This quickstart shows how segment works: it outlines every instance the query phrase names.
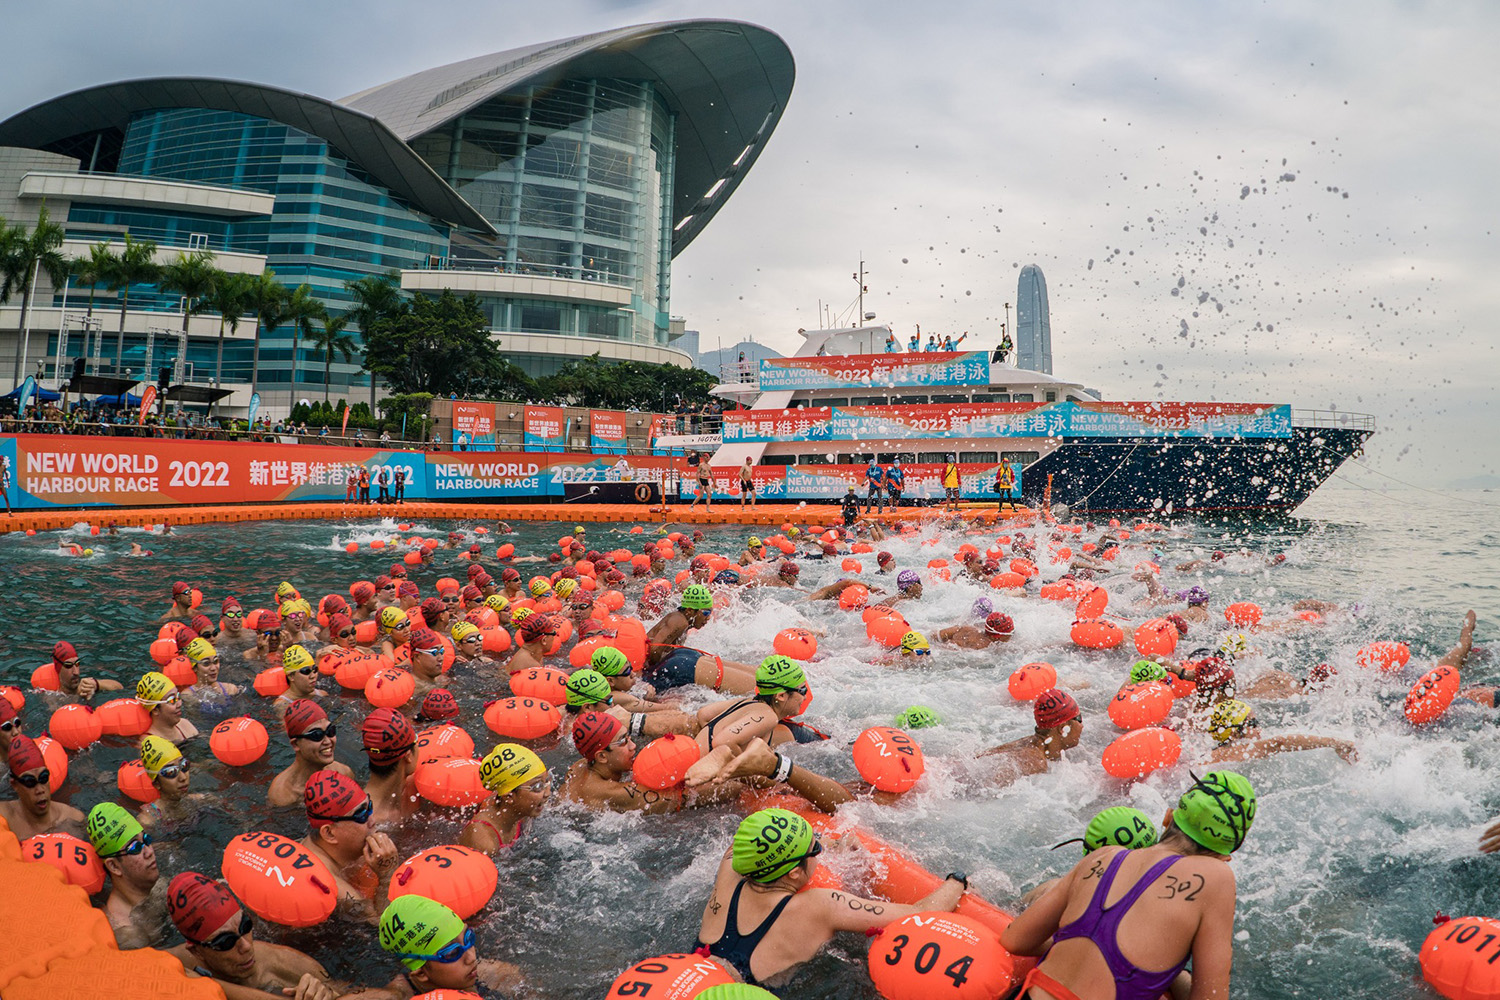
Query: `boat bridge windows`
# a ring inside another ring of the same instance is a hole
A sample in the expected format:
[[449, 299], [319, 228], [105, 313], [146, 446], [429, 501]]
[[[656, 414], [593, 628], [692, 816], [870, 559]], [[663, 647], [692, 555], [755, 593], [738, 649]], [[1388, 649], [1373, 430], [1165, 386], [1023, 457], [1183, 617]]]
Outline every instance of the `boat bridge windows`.
[[1006, 463], [1023, 467], [1027, 466], [1039, 460], [1041, 453], [1034, 451], [1001, 452], [1001, 459]]

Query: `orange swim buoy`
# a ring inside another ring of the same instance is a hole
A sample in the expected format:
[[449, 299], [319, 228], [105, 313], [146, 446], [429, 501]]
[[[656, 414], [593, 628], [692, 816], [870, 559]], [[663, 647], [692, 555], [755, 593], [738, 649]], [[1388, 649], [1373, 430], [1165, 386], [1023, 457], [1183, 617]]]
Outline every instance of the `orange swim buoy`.
[[42, 862], [49, 865], [61, 872], [69, 884], [81, 887], [91, 896], [104, 887], [105, 872], [94, 848], [89, 842], [63, 832], [50, 832], [36, 835], [20, 842], [22, 860]]
[[31, 675], [29, 683], [38, 690], [55, 691], [60, 690], [60, 680], [55, 663], [49, 662], [37, 667]]
[[195, 670], [186, 656], [180, 654], [175, 656], [166, 664], [162, 668], [162, 673], [177, 686], [179, 690], [184, 690], [196, 684], [198, 680]]
[[1048, 662], [1035, 662], [1023, 665], [1012, 672], [1007, 683], [1008, 693], [1014, 698], [1020, 701], [1032, 701], [1043, 692], [1056, 686], [1057, 678], [1056, 669]]
[[854, 584], [840, 592], [838, 600], [839, 606], [844, 610], [848, 611], [857, 610], [864, 607], [868, 601], [869, 591], [864, 585]]
[[920, 747], [905, 731], [892, 727], [879, 726], [865, 730], [854, 742], [852, 753], [855, 766], [862, 778], [878, 790], [901, 794], [913, 787], [925, 773], [925, 761]]
[[1141, 778], [1156, 770], [1174, 765], [1180, 757], [1182, 749], [1180, 737], [1173, 730], [1157, 727], [1149, 727], [1132, 731], [1119, 737], [1104, 750], [1102, 760], [1104, 770], [1114, 777], [1127, 780]]
[[900, 613], [892, 612], [890, 614], [874, 618], [866, 623], [867, 636], [872, 640], [888, 648], [899, 648], [905, 635], [912, 629]]
[[456, 757], [471, 757], [474, 751], [474, 742], [467, 732], [458, 726], [447, 724], [425, 729], [417, 733], [416, 747], [418, 756], [418, 766], [438, 760]]
[[1404, 702], [1404, 715], [1414, 725], [1422, 725], [1436, 720], [1447, 711], [1460, 688], [1460, 675], [1457, 669], [1449, 665], [1440, 665], [1422, 676], [1411, 688]]
[[861, 561], [853, 557], [849, 557], [842, 560], [840, 567], [842, 571], [850, 573], [862, 573], [863, 567]]
[[47, 730], [66, 750], [80, 750], [99, 740], [103, 735], [102, 722], [90, 707], [79, 704], [66, 704], [57, 708], [50, 717]]
[[524, 740], [541, 738], [555, 732], [561, 724], [562, 712], [550, 703], [541, 699], [512, 697], [490, 703], [485, 709], [484, 720], [487, 727], [499, 736], [511, 739]]
[[174, 639], [160, 638], [151, 643], [149, 649], [149, 655], [153, 662], [160, 666], [166, 666], [178, 653], [178, 647]]
[[357, 644], [364, 646], [372, 645], [379, 639], [379, 625], [374, 619], [367, 619], [355, 624], [355, 640]]
[[1102, 587], [1095, 587], [1090, 590], [1079, 600], [1076, 615], [1077, 619], [1091, 619], [1098, 618], [1104, 611], [1109, 601], [1109, 593]]
[[1500, 951], [1500, 920], [1485, 917], [1467, 916], [1447, 921], [1429, 932], [1418, 956], [1423, 979], [1449, 1000], [1496, 1000], [1500, 995], [1500, 965], [1496, 961]]
[[989, 927], [974, 918], [957, 913], [933, 911], [911, 915], [887, 925], [872, 943], [867, 956], [868, 972], [878, 992], [887, 1000], [930, 1000], [936, 996], [956, 1000], [992, 1000], [1006, 992], [1012, 981], [1016, 963]]
[[512, 640], [510, 634], [502, 626], [498, 625], [480, 628], [482, 648], [487, 653], [503, 653], [509, 651], [512, 646]]
[[[0, 685], [0, 697], [4, 697], [18, 713], [25, 706], [25, 695], [21, 689], [12, 685]], [[121, 699], [134, 703], [134, 699]]]
[[397, 708], [407, 703], [413, 695], [416, 680], [408, 671], [395, 667], [375, 671], [366, 684], [364, 690], [365, 696], [370, 703], [376, 707]]
[[1011, 571], [997, 574], [989, 580], [989, 585], [995, 589], [1020, 589], [1026, 587], [1027, 579], [1024, 575]]
[[1094, 619], [1075, 622], [1070, 632], [1070, 638], [1075, 644], [1086, 648], [1109, 649], [1119, 646], [1124, 640], [1123, 630], [1117, 625], [1109, 621]]
[[738, 982], [725, 968], [710, 958], [695, 955], [665, 954], [637, 962], [619, 975], [604, 996], [604, 1000], [617, 1000], [621, 998], [650, 996], [652, 1000], [690, 1000], [711, 987], [732, 984]]
[[1147, 620], [1136, 628], [1133, 634], [1133, 640], [1136, 650], [1143, 656], [1169, 656], [1174, 652], [1181, 635], [1173, 623], [1163, 618]]
[[1252, 602], [1236, 602], [1227, 606], [1224, 610], [1224, 614], [1226, 621], [1233, 625], [1241, 627], [1252, 627], [1259, 624], [1263, 616], [1262, 609], [1256, 604]]
[[566, 703], [565, 673], [549, 668], [532, 668], [512, 674], [510, 678], [510, 686], [512, 694], [519, 697], [537, 699], [553, 705], [561, 705]]
[[218, 760], [230, 766], [244, 766], [259, 760], [266, 752], [269, 742], [268, 732], [260, 722], [247, 716], [224, 719], [214, 727], [210, 737], [210, 750]]
[[1009, 567], [1010, 571], [1023, 575], [1029, 579], [1036, 576], [1039, 571], [1034, 562], [1025, 558], [1017, 558], [1010, 561]]
[[414, 775], [417, 790], [423, 797], [440, 806], [455, 807], [475, 805], [483, 801], [492, 794], [481, 782], [481, 763], [471, 758], [452, 757], [432, 761], [417, 768]]
[[442, 845], [422, 851], [403, 862], [391, 876], [389, 898], [393, 900], [399, 896], [414, 894], [442, 903], [465, 921], [481, 910], [493, 896], [498, 882], [498, 872], [494, 860], [484, 853], [457, 845]]
[[1061, 601], [1075, 598], [1077, 593], [1075, 583], [1071, 580], [1059, 580], [1041, 585], [1039, 592], [1039, 596], [1047, 600]]
[[376, 672], [386, 666], [387, 660], [378, 654], [354, 651], [339, 659], [335, 666], [334, 673], [335, 681], [344, 689], [362, 691]]
[[685, 735], [667, 734], [650, 742], [638, 752], [632, 765], [633, 778], [639, 784], [649, 789], [661, 791], [677, 787], [682, 784], [690, 767], [701, 759], [702, 753], [696, 740]]
[[1356, 653], [1356, 661], [1359, 666], [1364, 667], [1378, 666], [1381, 670], [1389, 672], [1398, 672], [1406, 666], [1410, 658], [1410, 650], [1406, 643], [1397, 641], [1376, 641], [1365, 646]]
[[268, 667], [257, 673], [253, 681], [254, 690], [263, 697], [274, 698], [286, 692], [289, 688], [287, 677], [282, 667], [278, 665]]
[[121, 793], [138, 802], [149, 803], [160, 797], [159, 791], [155, 788], [146, 772], [141, 760], [137, 759], [122, 763], [117, 772], [117, 787]]
[[1175, 699], [1170, 686], [1158, 681], [1147, 681], [1139, 683], [1127, 685], [1119, 691], [1108, 707], [1108, 714], [1112, 722], [1124, 730], [1135, 730], [1158, 725], [1169, 715]]
[[224, 879], [243, 905], [265, 920], [291, 927], [316, 926], [332, 915], [337, 903], [336, 883], [324, 863], [310, 854], [294, 841], [273, 833], [258, 831], [234, 837], [223, 851], [222, 870]]
[[816, 634], [807, 629], [794, 627], [783, 630], [776, 635], [772, 643], [775, 652], [795, 660], [807, 661], [817, 654], [818, 642]]

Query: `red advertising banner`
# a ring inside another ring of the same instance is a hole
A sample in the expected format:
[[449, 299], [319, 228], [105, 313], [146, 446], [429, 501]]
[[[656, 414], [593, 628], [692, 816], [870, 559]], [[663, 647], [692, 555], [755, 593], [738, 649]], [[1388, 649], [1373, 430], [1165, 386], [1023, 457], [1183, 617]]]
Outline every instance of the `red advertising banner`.
[[527, 448], [536, 447], [562, 449], [565, 445], [566, 411], [564, 407], [536, 406], [527, 405], [524, 409], [524, 442]]
[[452, 416], [454, 431], [468, 434], [471, 439], [494, 436], [494, 431], [496, 409], [494, 403], [470, 402], [461, 402], [455, 401], [452, 405]]
[[597, 449], [623, 449], [626, 443], [626, 434], [627, 414], [622, 411], [600, 410], [590, 410], [590, 423], [591, 447]]

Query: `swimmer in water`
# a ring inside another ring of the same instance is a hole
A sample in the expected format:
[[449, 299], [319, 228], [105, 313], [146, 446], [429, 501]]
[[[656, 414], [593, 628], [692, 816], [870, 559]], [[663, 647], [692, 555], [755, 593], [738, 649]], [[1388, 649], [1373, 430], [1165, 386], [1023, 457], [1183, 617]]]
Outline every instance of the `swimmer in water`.
[[198, 735], [199, 730], [182, 716], [182, 698], [174, 683], [160, 672], [152, 671], [143, 675], [136, 687], [136, 701], [148, 710], [152, 721], [147, 733], [179, 744]]
[[884, 602], [890, 606], [902, 600], [921, 599], [923, 592], [923, 587], [919, 574], [912, 570], [903, 570], [896, 576], [897, 592]]
[[512, 603], [523, 598], [520, 572], [512, 567], [506, 567], [502, 570], [500, 578], [503, 596]]
[[1209, 718], [1209, 731], [1217, 744], [1209, 759], [1215, 764], [1262, 759], [1281, 753], [1321, 749], [1331, 749], [1348, 763], [1356, 763], [1358, 756], [1354, 744], [1348, 741], [1326, 737], [1299, 735], [1281, 735], [1265, 738], [1257, 738], [1260, 734], [1259, 724], [1250, 705], [1236, 698], [1216, 703]]
[[1086, 855], [1059, 883], [1016, 918], [1001, 934], [1001, 945], [1014, 954], [1042, 958], [1023, 981], [1021, 997], [1038, 1000], [1155, 1000], [1168, 990], [1192, 959], [1192, 997], [1228, 997], [1236, 890], [1232, 867], [1225, 863], [1243, 843], [1256, 813], [1256, 796], [1249, 781], [1234, 772], [1216, 771], [1197, 779], [1163, 820], [1166, 832], [1155, 846], [1135, 850], [1107, 845]]
[[512, 675], [528, 669], [541, 668], [544, 664], [548, 648], [558, 633], [558, 627], [550, 615], [530, 613], [521, 620], [515, 634], [516, 648], [506, 665], [507, 672]]
[[388, 606], [380, 609], [377, 616], [379, 635], [376, 651], [394, 659], [397, 649], [409, 642], [412, 624], [406, 613], [398, 608]]
[[1076, 699], [1060, 689], [1052, 688], [1037, 695], [1033, 710], [1035, 730], [1033, 735], [984, 751], [979, 757], [1000, 756], [1008, 763], [1010, 773], [1001, 775], [995, 784], [1004, 785], [1023, 776], [1046, 772], [1051, 762], [1061, 760], [1064, 752], [1077, 746], [1082, 734], [1083, 720]]
[[[695, 718], [669, 706], [646, 703], [627, 694], [614, 692], [609, 679], [591, 667], [574, 671], [565, 681], [566, 698], [565, 711], [571, 715], [584, 711], [606, 712], [625, 724], [632, 737], [647, 740], [670, 733], [692, 736], [698, 732], [699, 724]], [[596, 654], [606, 652], [602, 647]], [[619, 652], [608, 648], [608, 652]]]
[[376, 605], [375, 588], [368, 582], [361, 581], [351, 586], [350, 590], [352, 605], [350, 616], [352, 620], [357, 623], [375, 618], [379, 610]]
[[271, 707], [279, 719], [283, 719], [291, 705], [302, 699], [312, 699], [328, 697], [326, 693], [317, 687], [319, 674], [312, 655], [301, 645], [291, 645], [282, 652], [282, 668], [288, 684], [288, 689], [276, 698]]
[[152, 892], [160, 883], [160, 874], [151, 837], [127, 811], [115, 803], [103, 802], [93, 807], [87, 817], [87, 835], [111, 881], [111, 891], [102, 908], [121, 950], [160, 946], [166, 940], [161, 928], [166, 909], [164, 893]]
[[268, 790], [268, 803], [274, 807], [291, 806], [300, 801], [308, 778], [316, 771], [329, 769], [352, 779], [353, 773], [347, 766], [335, 760], [336, 729], [322, 708], [312, 701], [304, 699], [295, 702], [289, 707], [282, 720], [284, 728], [296, 754], [293, 763], [273, 779]]
[[449, 675], [444, 672], [443, 664], [446, 648], [436, 633], [427, 627], [412, 631], [409, 644], [410, 652], [409, 670], [414, 679], [414, 692], [407, 706], [413, 714], [429, 692], [435, 689], [447, 688], [450, 683]]
[[366, 793], [374, 804], [372, 823], [378, 827], [395, 823], [415, 813], [417, 805], [417, 793], [413, 775], [417, 765], [417, 735], [412, 723], [400, 712], [391, 708], [375, 708], [361, 723], [362, 744], [369, 762], [370, 776], [364, 787]]
[[738, 560], [739, 565], [745, 566], [760, 562], [767, 561], [768, 555], [764, 542], [757, 536], [750, 536]]
[[376, 610], [398, 606], [398, 585], [389, 575], [381, 574], [376, 577], [374, 583], [376, 591]]
[[703, 584], [691, 584], [682, 593], [679, 608], [660, 619], [647, 634], [647, 655], [642, 677], [659, 692], [694, 684], [729, 693], [749, 693], [755, 689], [755, 667], [727, 660], [681, 644], [689, 631], [702, 628], [708, 623], [713, 607], [713, 594]]
[[23, 723], [15, 706], [4, 696], [0, 694], [0, 764], [8, 765], [10, 748], [13, 740], [22, 734]]
[[178, 581], [173, 583], [171, 589], [172, 603], [168, 610], [155, 620], [162, 622], [173, 620], [189, 620], [194, 615], [192, 588], [187, 582]]
[[751, 586], [800, 590], [796, 585], [800, 574], [800, 567], [795, 561], [787, 560], [781, 563], [775, 575], [759, 575], [751, 582]]
[[[334, 980], [320, 963], [295, 948], [255, 940], [254, 921], [224, 883], [213, 880], [195, 871], [184, 872], [173, 878], [167, 886], [168, 916], [186, 942], [167, 951], [181, 962], [189, 976], [211, 978], [232, 998], [276, 996], [304, 1000], [334, 1000], [358, 988]], [[373, 1000], [380, 994], [363, 993]]]
[[454, 648], [456, 664], [474, 664], [491, 662], [483, 650], [483, 635], [478, 626], [464, 620], [452, 626], [451, 632]]
[[518, 995], [522, 982], [520, 970], [513, 965], [496, 960], [479, 958], [475, 935], [453, 911], [443, 904], [415, 894], [408, 894], [394, 899], [378, 920], [380, 946], [400, 959], [406, 970], [387, 985], [384, 992], [392, 997], [404, 1000], [418, 995], [433, 996], [475, 995], [472, 991], [479, 987], [501, 992], [508, 996]]
[[227, 643], [233, 648], [243, 648], [253, 642], [254, 636], [244, 628], [244, 611], [239, 601], [233, 597], [227, 597], [221, 603], [220, 625], [221, 629], [220, 640], [221, 644]]
[[260, 660], [268, 664], [280, 663], [282, 657], [283, 639], [282, 623], [279, 614], [272, 610], [263, 610], [256, 623], [257, 640], [255, 649], [246, 651], [244, 656], [247, 661]]
[[183, 699], [204, 713], [216, 717], [224, 715], [228, 710], [231, 700], [241, 691], [241, 687], [218, 680], [221, 668], [221, 658], [215, 647], [204, 636], [191, 641], [183, 652], [194, 669], [197, 679], [195, 683], [182, 692]]
[[963, 873], [951, 873], [934, 892], [910, 905], [865, 898], [843, 891], [808, 886], [823, 848], [817, 834], [804, 818], [784, 809], [763, 809], [741, 821], [729, 850], [724, 854], [700, 922], [696, 953], [716, 960], [745, 983], [756, 985], [783, 985], [800, 966], [809, 961], [839, 932], [869, 933], [916, 913], [955, 910], [968, 883]]
[[388, 835], [373, 829], [373, 801], [352, 777], [339, 771], [321, 770], [310, 775], [304, 787], [303, 802], [310, 831], [301, 843], [313, 856], [323, 861], [334, 878], [339, 903], [337, 911], [348, 918], [373, 924], [388, 902], [389, 882], [400, 860], [394, 844]]
[[120, 691], [124, 686], [117, 681], [102, 678], [82, 677], [81, 672], [81, 660], [74, 646], [66, 641], [58, 641], [52, 649], [52, 664], [58, 676], [58, 691], [81, 703], [88, 703], [98, 691]]
[[282, 621], [283, 635], [282, 640], [283, 648], [292, 644], [316, 644], [319, 640], [316, 621], [312, 617], [310, 604], [299, 598], [282, 602], [278, 610]]
[[799, 714], [809, 691], [805, 675], [800, 665], [786, 656], [774, 654], [764, 659], [755, 672], [755, 697], [734, 701], [719, 701], [705, 706], [696, 713], [699, 728], [695, 737], [704, 755], [719, 747], [728, 746], [738, 751], [757, 738], [764, 739], [773, 746], [795, 739], [789, 729], [780, 723]]
[[480, 773], [482, 785], [494, 795], [485, 801], [462, 831], [459, 842], [463, 846], [492, 855], [515, 845], [524, 834], [526, 824], [540, 814], [551, 794], [551, 785], [547, 767], [532, 750], [514, 743], [496, 744], [482, 760]]
[[852, 586], [866, 586], [870, 594], [885, 594], [884, 590], [877, 587], [870, 587], [855, 579], [840, 579], [811, 592], [805, 600], [809, 601], [838, 600], [843, 591]]
[[190, 781], [190, 763], [174, 743], [149, 735], [142, 739], [140, 754], [142, 764], [153, 787], [158, 793], [158, 798], [144, 805], [137, 813], [137, 820], [145, 827], [153, 827], [161, 823], [185, 820], [195, 815], [199, 807], [208, 801], [208, 796], [202, 793], [189, 793]]
[[[1114, 806], [1097, 813], [1086, 827], [1083, 837], [1064, 841], [1053, 846], [1054, 851], [1068, 844], [1082, 843], [1084, 856], [1105, 846], [1117, 846], [1129, 849], [1140, 849], [1154, 846], [1158, 841], [1158, 831], [1144, 812], [1129, 806]], [[1046, 880], [1022, 896], [1022, 907], [1029, 906], [1061, 882], [1061, 876]]]
[[1009, 642], [1014, 632], [1014, 621], [1010, 616], [999, 612], [993, 612], [986, 616], [982, 628], [969, 625], [954, 626], [938, 631], [938, 641], [966, 649], [984, 649]]
[[52, 799], [49, 782], [52, 776], [40, 749], [32, 739], [24, 735], [13, 735], [8, 754], [9, 781], [17, 797], [12, 801], [0, 801], [0, 817], [19, 841], [36, 835], [56, 831], [83, 834], [84, 815], [79, 809]]

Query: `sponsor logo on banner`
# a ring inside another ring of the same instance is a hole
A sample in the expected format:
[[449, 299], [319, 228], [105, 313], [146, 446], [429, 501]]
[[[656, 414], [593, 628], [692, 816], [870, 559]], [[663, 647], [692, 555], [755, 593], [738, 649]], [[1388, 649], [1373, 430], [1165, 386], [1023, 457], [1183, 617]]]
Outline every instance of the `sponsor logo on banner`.
[[452, 443], [457, 446], [460, 434], [467, 435], [467, 451], [494, 451], [496, 446], [495, 426], [496, 418], [496, 407], [494, 403], [455, 402], [452, 411], [453, 428], [452, 433]]
[[623, 454], [626, 450], [626, 424], [628, 416], [625, 412], [608, 410], [591, 410], [589, 418], [590, 422], [590, 449], [601, 452]]
[[157, 389], [155, 385], [147, 385], [141, 394], [141, 399], [138, 417], [138, 425], [143, 425], [147, 415], [157, 399]]
[[763, 359], [760, 363], [759, 379], [761, 390], [828, 389], [912, 386], [950, 386], [987, 385], [990, 380], [989, 356], [986, 351], [912, 354], [881, 354]]
[[562, 407], [538, 406], [527, 405], [524, 409], [524, 444], [527, 449], [562, 449], [565, 445], [566, 410]]
[[261, 405], [261, 398], [258, 391], [252, 393], [248, 407], [247, 422], [249, 426], [253, 427], [259, 409]]
[[723, 439], [724, 443], [813, 441], [830, 440], [834, 430], [833, 419], [834, 410], [828, 407], [811, 407], [794, 409], [734, 411], [723, 414]]

